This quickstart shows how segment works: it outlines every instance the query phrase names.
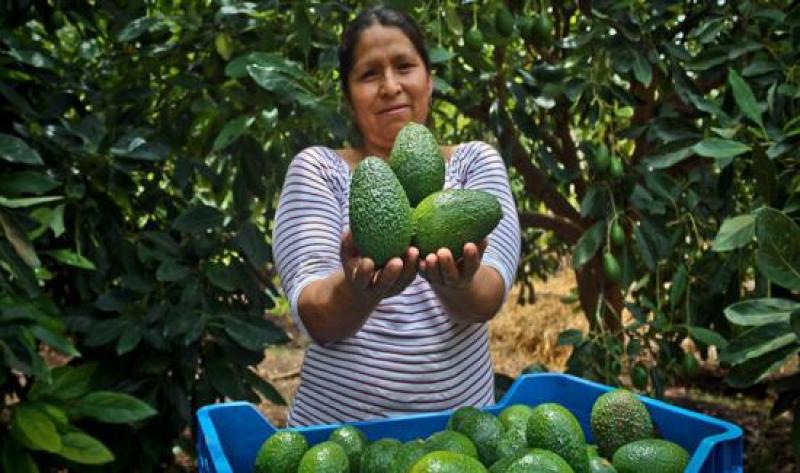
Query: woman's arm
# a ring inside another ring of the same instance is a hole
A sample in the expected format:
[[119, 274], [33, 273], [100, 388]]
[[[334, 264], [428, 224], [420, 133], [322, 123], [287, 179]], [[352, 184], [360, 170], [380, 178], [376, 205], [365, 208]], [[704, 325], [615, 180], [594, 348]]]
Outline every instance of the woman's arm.
[[370, 259], [359, 257], [348, 231], [343, 238], [344, 218], [336, 187], [342, 184], [338, 176], [341, 164], [336, 156], [321, 147], [305, 149], [293, 159], [289, 167], [276, 211], [273, 233], [273, 250], [277, 272], [290, 306], [293, 318], [299, 329], [319, 344], [331, 343], [351, 335], [359, 329], [380, 300], [403, 290], [415, 277], [417, 251], [409, 251], [405, 261], [395, 257], [381, 270], [377, 270]]
[[371, 259], [359, 257], [351, 235], [348, 231], [342, 241], [343, 268], [327, 277], [310, 283], [300, 294], [298, 302], [299, 315], [306, 329], [315, 342], [322, 345], [340, 340], [353, 335], [360, 329], [381, 299], [398, 294], [415, 279], [418, 253], [415, 248], [409, 248], [403, 260], [394, 257], [381, 269], [376, 269]]

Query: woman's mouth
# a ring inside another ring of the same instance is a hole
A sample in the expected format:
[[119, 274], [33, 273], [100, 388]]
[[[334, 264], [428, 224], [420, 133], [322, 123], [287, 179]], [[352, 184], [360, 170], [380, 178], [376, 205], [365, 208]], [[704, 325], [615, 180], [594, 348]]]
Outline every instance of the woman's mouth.
[[409, 109], [409, 105], [398, 105], [396, 106], [388, 107], [382, 110], [378, 113], [386, 115], [395, 115], [404, 113], [405, 111]]

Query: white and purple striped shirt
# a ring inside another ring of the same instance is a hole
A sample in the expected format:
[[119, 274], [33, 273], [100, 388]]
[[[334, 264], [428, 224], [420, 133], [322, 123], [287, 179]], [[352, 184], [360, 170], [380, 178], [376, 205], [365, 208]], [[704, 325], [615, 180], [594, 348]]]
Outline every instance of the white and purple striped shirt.
[[[464, 324], [450, 318], [427, 281], [418, 276], [401, 294], [382, 300], [358, 332], [349, 338], [323, 346], [313, 343], [307, 349], [301, 372], [301, 380], [288, 419], [289, 426], [335, 423], [454, 408], [463, 405], [484, 406], [494, 402], [494, 382], [486, 323]], [[305, 149], [296, 156], [289, 167], [276, 214], [273, 241], [276, 266], [296, 324], [307, 335], [297, 309], [299, 295], [308, 284], [342, 269], [340, 255], [341, 235], [349, 226], [349, 192], [351, 173], [347, 163], [332, 149], [319, 146]], [[445, 188], [468, 188], [484, 190], [498, 196], [505, 214], [491, 236], [481, 263], [496, 269], [504, 280], [506, 297], [514, 279], [520, 255], [520, 230], [516, 207], [511, 193], [506, 167], [496, 150], [483, 142], [470, 142], [459, 145], [447, 163]]]

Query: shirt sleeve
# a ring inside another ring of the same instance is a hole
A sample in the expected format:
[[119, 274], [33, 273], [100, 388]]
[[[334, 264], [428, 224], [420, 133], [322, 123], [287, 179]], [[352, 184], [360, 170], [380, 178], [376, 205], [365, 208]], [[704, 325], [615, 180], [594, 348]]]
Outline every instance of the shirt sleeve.
[[518, 214], [511, 190], [506, 166], [501, 156], [492, 146], [482, 142], [473, 142], [468, 144], [470, 148], [467, 162], [464, 168], [463, 187], [469, 189], [476, 189], [488, 192], [496, 196], [499, 200], [502, 208], [503, 216], [499, 223], [488, 237], [488, 245], [484, 253], [481, 264], [489, 266], [497, 270], [505, 282], [505, 300], [514, 282], [520, 258], [521, 244], [521, 234]]
[[340, 249], [343, 217], [330, 176], [333, 170], [325, 156], [324, 148], [307, 148], [294, 157], [289, 166], [276, 211], [273, 233], [273, 251], [276, 268], [282, 286], [289, 303], [294, 322], [304, 335], [310, 336], [299, 315], [298, 306], [299, 297], [304, 288], [314, 281], [322, 279], [341, 269]]

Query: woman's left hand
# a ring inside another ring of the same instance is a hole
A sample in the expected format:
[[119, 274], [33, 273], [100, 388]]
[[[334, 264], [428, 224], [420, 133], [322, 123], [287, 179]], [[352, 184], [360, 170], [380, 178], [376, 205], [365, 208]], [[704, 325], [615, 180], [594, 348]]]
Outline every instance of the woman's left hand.
[[435, 253], [425, 255], [424, 259], [420, 259], [419, 269], [424, 278], [434, 287], [446, 290], [461, 290], [468, 287], [479, 268], [483, 254], [489, 242], [485, 239], [479, 243], [466, 243], [463, 248], [462, 257], [458, 260], [454, 259], [451, 251], [446, 248], [441, 248]]

